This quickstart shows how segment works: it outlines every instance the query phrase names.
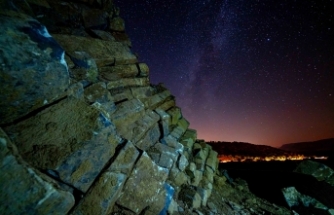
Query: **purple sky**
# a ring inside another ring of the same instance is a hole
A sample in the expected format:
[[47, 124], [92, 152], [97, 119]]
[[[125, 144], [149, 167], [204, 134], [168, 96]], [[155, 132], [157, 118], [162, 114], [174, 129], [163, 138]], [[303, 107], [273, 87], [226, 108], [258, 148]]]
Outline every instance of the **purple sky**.
[[233, 0], [223, 1], [205, 0], [201, 1], [189, 0], [172, 0], [168, 1], [150, 0], [143, 1], [133, 0], [114, 0], [115, 4], [121, 8], [121, 17], [125, 19], [127, 32], [132, 41], [134, 52], [139, 54], [139, 59], [150, 67], [150, 80], [155, 84], [162, 82], [176, 97], [177, 104], [185, 117], [190, 123], [190, 127], [197, 130], [199, 138], [209, 141], [239, 141], [276, 146], [286, 143], [315, 140], [334, 137], [334, 17], [330, 7], [334, 1], [316, 0], [275, 0], [261, 1]]

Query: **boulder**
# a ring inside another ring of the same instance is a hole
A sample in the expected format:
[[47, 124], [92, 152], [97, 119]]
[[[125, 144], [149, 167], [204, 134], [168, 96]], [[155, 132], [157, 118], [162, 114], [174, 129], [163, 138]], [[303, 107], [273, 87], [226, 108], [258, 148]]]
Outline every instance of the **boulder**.
[[193, 153], [194, 161], [196, 165], [198, 170], [204, 171], [205, 167], [205, 165], [209, 152], [209, 148], [207, 147], [202, 148], [201, 146], [198, 148], [196, 148], [199, 144], [196, 143], [194, 148], [195, 148]]
[[178, 107], [175, 106], [173, 107], [166, 112], [170, 115], [171, 115], [171, 122], [173, 126], [176, 126], [178, 122], [182, 117], [181, 109]]
[[306, 160], [302, 162], [301, 162], [294, 171], [295, 172], [304, 174], [311, 175], [317, 179], [319, 181], [324, 181], [331, 185], [332, 186], [334, 186], [334, 171], [329, 167], [321, 163], [316, 162], [311, 160]]
[[140, 63], [138, 64], [139, 70], [139, 74], [141, 77], [145, 77], [149, 76], [149, 68], [147, 64], [145, 63]]
[[105, 116], [109, 119], [112, 113], [116, 112], [116, 106], [110, 94], [106, 88], [106, 84], [102, 82], [98, 82], [88, 87], [84, 90], [84, 97], [87, 103], [92, 104], [91, 106], [97, 109], [98, 110]]
[[188, 160], [184, 154], [182, 154], [179, 156], [178, 163], [178, 168], [181, 170], [179, 171], [184, 171], [189, 164]]
[[183, 136], [182, 136], [180, 141], [184, 146], [184, 147], [189, 149], [192, 150], [194, 144], [197, 138], [197, 131], [192, 129], [187, 129]]
[[217, 186], [221, 187], [225, 185], [227, 180], [225, 176], [221, 176], [215, 175], [213, 176], [214, 182]]
[[158, 155], [158, 159], [153, 160], [160, 166], [168, 169], [172, 168], [173, 164], [174, 164], [174, 160], [169, 156], [165, 153]]
[[322, 203], [320, 202], [316, 199], [307, 195], [301, 193], [297, 191], [295, 187], [286, 187], [288, 188], [283, 188], [282, 191], [286, 201], [290, 208], [293, 208], [299, 206], [301, 203], [304, 207], [311, 208], [315, 208], [320, 209], [325, 211], [329, 209], [329, 208]]
[[[168, 170], [157, 165], [150, 159], [146, 152], [143, 153], [136, 164], [124, 187], [123, 191], [120, 197], [117, 201], [117, 204], [130, 210], [136, 213], [143, 211], [147, 206], [154, 208], [159, 208], [157, 214], [162, 210], [165, 204], [165, 200], [166, 192], [164, 188], [164, 185], [168, 175]], [[163, 196], [163, 199], [156, 197]]]
[[109, 90], [109, 91], [113, 98], [113, 101], [116, 103], [121, 103], [125, 101], [131, 100], [135, 98], [132, 94], [131, 89], [127, 88], [126, 89], [122, 89], [118, 88], [120, 89]]
[[19, 151], [28, 162], [35, 167], [50, 172], [54, 176], [62, 181], [72, 185], [83, 192], [86, 192], [104, 166], [115, 152], [115, 149], [122, 140], [116, 133], [116, 128], [100, 111], [80, 100], [68, 98], [40, 112], [35, 116], [14, 125], [3, 128], [12, 135], [9, 136], [17, 146]]
[[135, 87], [130, 89], [133, 96], [134, 97], [140, 99], [147, 98], [152, 96], [156, 93], [156, 89], [154, 87], [150, 86], [146, 86], [142, 87]]
[[182, 136], [179, 141], [184, 147], [184, 153], [183, 153], [185, 157], [189, 160], [193, 158], [193, 146], [195, 142], [197, 135], [196, 130], [188, 129], [187, 130]]
[[176, 170], [177, 173], [175, 175], [171, 180], [176, 186], [180, 187], [185, 184], [187, 184], [189, 178], [188, 177], [186, 174], [187, 173], [181, 172], [183, 171]]
[[185, 128], [184, 130], [181, 126], [178, 126], [174, 128], [170, 134], [172, 136], [177, 140], [179, 140], [184, 133], [185, 132]]
[[170, 132], [169, 127], [170, 127], [171, 119], [170, 115], [168, 113], [161, 109], [156, 109], [155, 111], [159, 114], [160, 118], [161, 119], [159, 123], [160, 123], [160, 125], [162, 132], [163, 137], [168, 136]]
[[92, 214], [107, 215], [111, 213], [114, 205], [116, 201], [119, 197], [126, 180], [127, 176], [121, 173], [108, 172], [104, 172], [97, 180], [92, 187], [84, 197], [79, 203], [72, 213], [73, 215]]
[[184, 186], [180, 192], [179, 195], [179, 199], [181, 199], [189, 208], [193, 208], [195, 209], [201, 207], [202, 200], [201, 197], [194, 188], [195, 187], [188, 186]]
[[12, 122], [43, 106], [51, 103], [64, 96], [70, 80], [67, 65], [64, 58], [65, 52], [57, 42], [50, 35], [45, 27], [35, 20], [24, 16], [9, 17], [4, 15], [0, 15], [0, 54], [0, 65], [2, 65], [0, 73], [0, 120], [1, 124]]
[[115, 17], [111, 19], [110, 22], [110, 29], [113, 31], [123, 31], [125, 30], [125, 26], [124, 21], [122, 18], [118, 17]]
[[157, 164], [162, 167], [169, 169], [171, 169], [171, 168], [176, 161], [179, 154], [175, 149], [164, 144], [158, 143], [157, 143], [153, 146], [155, 147], [150, 148], [150, 149], [148, 153], [152, 158], [155, 162]]
[[95, 102], [99, 102], [102, 103], [112, 101], [113, 98], [111, 96], [109, 92], [106, 88], [106, 84], [103, 82], [98, 82], [84, 89], [84, 96], [87, 103], [91, 104]]
[[56, 40], [65, 50], [67, 55], [69, 55], [72, 59], [76, 52], [84, 52], [91, 56], [95, 61], [99, 68], [107, 65], [136, 63], [137, 59], [135, 55], [130, 51], [129, 47], [119, 42], [113, 41], [106, 41], [98, 39], [76, 36], [72, 35], [56, 34], [52, 34]]
[[106, 80], [109, 81], [116, 81], [123, 78], [133, 78], [137, 76], [138, 74], [138, 69], [136, 64], [128, 64], [126, 65], [118, 65], [112, 66], [100, 67], [99, 70], [100, 79]]
[[179, 128], [180, 127], [182, 130], [182, 134], [184, 134], [187, 130], [189, 126], [189, 122], [184, 118], [181, 118], [178, 122], [177, 124]]
[[175, 107], [175, 100], [170, 97], [170, 99], [165, 100], [164, 103], [163, 103], [159, 106], [155, 109], [160, 109], [166, 111], [173, 107], [174, 105]]
[[216, 151], [212, 150], [210, 150], [210, 151], [205, 164], [207, 167], [211, 168], [214, 173], [217, 170], [219, 162], [218, 157], [217, 159], [218, 153]]
[[190, 165], [194, 163], [190, 163], [188, 167], [187, 167], [185, 171], [190, 180], [193, 180], [194, 176], [195, 178], [195, 173], [196, 169], [192, 171], [190, 167], [191, 166], [193, 165]]
[[70, 99], [84, 100], [84, 88], [82, 83], [78, 82], [76, 83], [75, 83], [69, 86], [68, 90], [67, 91], [67, 97]]
[[181, 186], [182, 185], [187, 183], [188, 181], [188, 177], [186, 173], [182, 171], [180, 171], [176, 165], [175, 166], [175, 162], [173, 166], [170, 170], [169, 178], [169, 181], [173, 182], [173, 186], [174, 184], [176, 188]]
[[288, 188], [283, 188], [282, 191], [285, 199], [289, 207], [291, 208], [291, 207], [299, 205], [299, 192], [294, 188], [296, 187], [286, 187]]
[[200, 170], [196, 170], [193, 172], [194, 176], [195, 177], [191, 178], [191, 185], [196, 186], [196, 187], [199, 186], [200, 183], [203, 177], [203, 172]]
[[169, 91], [167, 90], [164, 91], [147, 98], [145, 98], [142, 100], [145, 105], [145, 107], [152, 109], [154, 109], [158, 107], [160, 105], [171, 95]]
[[156, 143], [157, 143], [161, 135], [159, 127], [160, 126], [156, 123], [151, 129], [149, 129], [143, 137], [143, 138], [138, 141], [135, 145], [140, 149], [145, 151], [147, 150]]
[[149, 81], [147, 77], [143, 78], [126, 78], [113, 81], [109, 81], [107, 84], [107, 89], [111, 90], [112, 89], [122, 88], [133, 87], [140, 87], [149, 86]]
[[203, 146], [199, 143], [196, 141], [193, 146], [193, 153], [195, 157], [196, 155], [196, 154], [200, 152], [202, 150]]
[[84, 51], [77, 51], [75, 52], [74, 52], [70, 55], [66, 55], [65, 59], [66, 61], [69, 66], [70, 75], [72, 79], [73, 83], [78, 81], [83, 82], [97, 82], [98, 78], [98, 68], [95, 60], [91, 55]]
[[190, 162], [187, 168], [189, 171], [194, 172], [196, 169], [196, 164], [194, 162]]
[[[145, 135], [150, 130], [156, 126], [159, 119], [160, 119], [159, 115], [154, 112], [150, 110], [146, 110], [145, 114], [140, 118], [136, 121], [128, 124], [123, 123], [122, 125], [118, 125], [118, 131], [120, 135], [126, 139], [133, 142], [136, 145], [138, 141], [140, 141]], [[158, 138], [152, 138], [155, 140]]]
[[206, 166], [204, 171], [203, 173], [203, 177], [207, 179], [210, 183], [213, 183], [214, 179], [215, 172], [210, 168], [207, 166]]
[[121, 149], [118, 153], [117, 157], [115, 159], [107, 170], [108, 172], [121, 173], [127, 176], [131, 173], [132, 170], [135, 163], [139, 156], [139, 152], [133, 144], [129, 141], [130, 142], [127, 142], [125, 146], [121, 148]]
[[169, 135], [161, 139], [161, 143], [169, 146], [170, 147], [174, 148], [177, 151], [182, 154], [184, 149], [183, 145], [178, 142], [173, 136]]
[[130, 123], [132, 123], [138, 119], [138, 118], [143, 116], [145, 112], [144, 111], [144, 106], [142, 102], [140, 100], [136, 99], [131, 99], [133, 100], [126, 101], [121, 103], [116, 106], [116, 110], [111, 116], [111, 120], [116, 126], [118, 130], [122, 130], [122, 126], [126, 126]]
[[334, 208], [334, 195], [332, 195], [334, 192], [334, 187], [331, 183], [333, 176], [333, 170], [323, 164], [312, 161], [302, 161], [295, 171], [296, 176], [300, 178], [299, 180], [303, 180], [303, 183], [299, 183], [297, 180], [294, 184], [296, 188], [299, 192], [312, 197], [318, 200], [330, 208]]

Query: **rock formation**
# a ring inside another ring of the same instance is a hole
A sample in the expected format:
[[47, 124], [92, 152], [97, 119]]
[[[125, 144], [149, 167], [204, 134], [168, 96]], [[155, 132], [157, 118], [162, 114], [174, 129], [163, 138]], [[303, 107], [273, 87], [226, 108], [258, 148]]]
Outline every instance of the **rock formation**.
[[289, 206], [297, 211], [302, 214], [304, 213], [303, 210], [311, 211], [315, 214], [334, 214], [334, 171], [326, 165], [311, 160], [307, 160], [300, 163], [297, 167], [294, 172], [306, 175], [310, 175], [312, 180], [303, 181], [303, 183], [299, 183], [294, 187], [288, 187], [283, 189], [282, 191], [287, 202]]
[[140, 62], [130, 49], [131, 43], [124, 31], [124, 22], [119, 16], [119, 11], [111, 1], [1, 1], [1, 39], [0, 43], [1, 57], [1, 140], [1, 210], [8, 214], [28, 213], [33, 214], [110, 214], [116, 209], [128, 214], [166, 214], [171, 202], [175, 205], [180, 192], [191, 208], [198, 208], [206, 204], [212, 190], [213, 178], [217, 169], [217, 153], [203, 142], [196, 143], [196, 131], [188, 128], [189, 124], [175, 104], [174, 98], [166, 88], [160, 85], [154, 86], [150, 84], [148, 65]]
[[0, 13], [0, 92], [0, 144], [1, 173], [0, 180], [0, 210], [2, 214], [150, 214], [176, 214], [206, 206], [214, 208], [208, 200], [213, 191], [214, 182], [224, 181], [224, 177], [216, 175], [218, 166], [217, 153], [203, 141], [197, 140], [197, 132], [189, 127], [189, 123], [182, 115], [180, 108], [176, 106], [174, 98], [163, 85], [151, 85], [149, 81], [149, 68], [131, 52], [131, 43], [124, 30], [124, 21], [119, 15], [119, 10], [111, 0], [20, 0], [0, 0]]

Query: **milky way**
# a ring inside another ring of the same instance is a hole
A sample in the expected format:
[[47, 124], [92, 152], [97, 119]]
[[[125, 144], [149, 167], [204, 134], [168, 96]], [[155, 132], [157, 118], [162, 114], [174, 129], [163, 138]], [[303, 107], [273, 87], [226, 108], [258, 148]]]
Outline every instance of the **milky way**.
[[278, 146], [284, 143], [315, 140], [325, 138], [334, 137], [334, 33], [333, 16], [330, 7], [334, 2], [330, 1], [274, 0], [238, 0], [218, 1], [208, 0], [204, 1], [178, 0], [165, 1], [151, 0], [141, 1], [129, 0], [115, 1], [121, 10], [121, 16], [125, 19], [127, 32], [132, 40], [134, 52], [139, 53], [139, 59], [149, 65], [151, 83], [162, 82], [176, 97], [177, 105], [182, 108], [182, 113], [190, 123], [190, 127], [197, 130], [200, 139], [221, 141], [240, 141]]

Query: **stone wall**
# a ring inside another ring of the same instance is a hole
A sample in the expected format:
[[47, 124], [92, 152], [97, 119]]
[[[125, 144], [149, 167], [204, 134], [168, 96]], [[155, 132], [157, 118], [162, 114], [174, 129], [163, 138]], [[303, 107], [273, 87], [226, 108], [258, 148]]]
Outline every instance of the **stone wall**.
[[124, 30], [124, 21], [120, 18], [118, 9], [111, 0], [76, 0], [71, 1], [47, 0], [0, 0], [0, 7], [0, 77], [0, 147], [1, 171], [0, 182], [0, 211], [5, 214], [172, 214], [180, 208], [177, 202], [181, 201], [190, 208], [205, 206], [212, 191], [214, 176], [218, 167], [217, 153], [202, 141], [197, 139], [197, 132], [189, 127], [189, 123], [182, 115], [181, 109], [176, 106], [174, 98], [164, 86], [150, 84], [148, 66], [139, 60], [131, 51], [131, 43]]

